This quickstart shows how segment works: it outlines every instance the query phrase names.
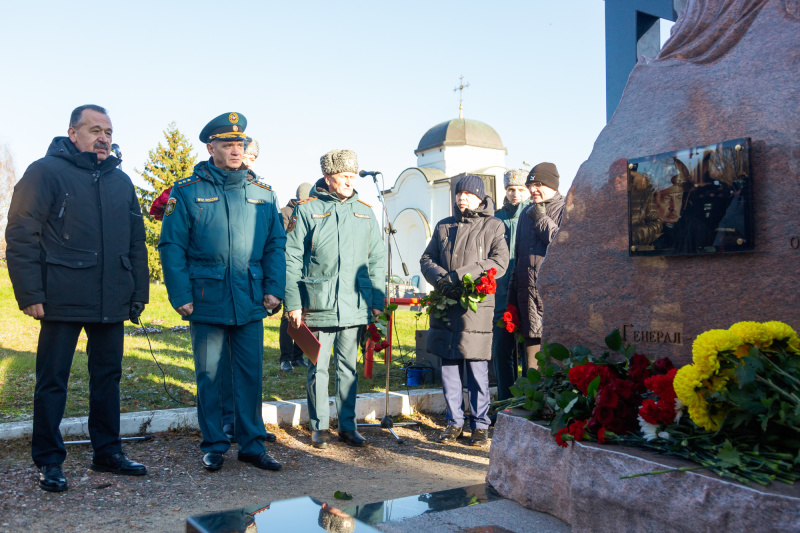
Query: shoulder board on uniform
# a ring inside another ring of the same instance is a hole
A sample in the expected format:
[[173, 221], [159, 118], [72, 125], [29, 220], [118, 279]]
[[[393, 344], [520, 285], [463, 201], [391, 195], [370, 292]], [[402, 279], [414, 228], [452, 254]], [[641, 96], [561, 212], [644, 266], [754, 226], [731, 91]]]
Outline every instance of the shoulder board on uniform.
[[373, 207], [369, 204], [368, 204], [362, 200], [358, 199], [360, 200], [357, 201], [365, 205], [370, 208], [371, 208]]
[[190, 177], [182, 179], [174, 183], [174, 186], [180, 188], [191, 184], [200, 181], [200, 178], [194, 176], [190, 176]]
[[303, 200], [299, 201], [298, 201], [296, 205], [302, 205], [318, 199], [317, 197], [309, 197]]
[[272, 189], [268, 184], [255, 180], [251, 182], [252, 184], [260, 187], [267, 190], [272, 191]]

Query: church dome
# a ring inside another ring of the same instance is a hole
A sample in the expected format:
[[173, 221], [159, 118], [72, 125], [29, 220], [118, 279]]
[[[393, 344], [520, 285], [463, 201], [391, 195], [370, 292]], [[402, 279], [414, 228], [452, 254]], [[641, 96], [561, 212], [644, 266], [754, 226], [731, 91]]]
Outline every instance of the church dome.
[[416, 156], [427, 150], [446, 146], [452, 146], [465, 145], [507, 151], [496, 131], [489, 125], [476, 120], [457, 118], [436, 125], [431, 128], [423, 135], [415, 152]]

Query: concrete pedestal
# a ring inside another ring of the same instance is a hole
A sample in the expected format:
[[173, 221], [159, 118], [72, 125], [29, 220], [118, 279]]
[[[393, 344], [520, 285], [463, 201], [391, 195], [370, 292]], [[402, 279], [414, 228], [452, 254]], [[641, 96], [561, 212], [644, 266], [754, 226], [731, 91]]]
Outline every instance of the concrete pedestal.
[[777, 482], [767, 487], [741, 485], [702, 470], [649, 476], [620, 480], [622, 476], [645, 472], [694, 465], [680, 459], [660, 455], [634, 448], [592, 443], [573, 443], [567, 448], [558, 447], [548, 429], [523, 417], [526, 413], [519, 411], [500, 412], [494, 431], [487, 480], [503, 497], [514, 500], [529, 509], [550, 514], [570, 524], [573, 532], [707, 532], [800, 531], [800, 487]]

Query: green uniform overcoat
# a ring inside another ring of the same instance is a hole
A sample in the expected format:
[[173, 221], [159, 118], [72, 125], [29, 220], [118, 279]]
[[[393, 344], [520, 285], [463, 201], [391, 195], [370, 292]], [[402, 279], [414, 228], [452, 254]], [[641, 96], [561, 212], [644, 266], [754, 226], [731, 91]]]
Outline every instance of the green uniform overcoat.
[[357, 193], [343, 201], [334, 193], [329, 193], [325, 181], [321, 178], [312, 190], [309, 199], [297, 203], [287, 230], [286, 259], [286, 310], [308, 309], [305, 324], [312, 327], [346, 327], [370, 323], [371, 309], [384, 309], [385, 255], [381, 232], [372, 208], [359, 200]]

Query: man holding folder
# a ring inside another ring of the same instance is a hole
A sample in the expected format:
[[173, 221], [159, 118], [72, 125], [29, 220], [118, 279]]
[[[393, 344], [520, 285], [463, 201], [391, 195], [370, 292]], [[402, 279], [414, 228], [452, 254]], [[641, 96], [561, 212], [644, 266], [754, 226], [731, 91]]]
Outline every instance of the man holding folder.
[[356, 364], [359, 326], [367, 324], [384, 308], [385, 252], [379, 227], [372, 208], [360, 200], [353, 187], [358, 171], [357, 154], [350, 150], [333, 150], [321, 157], [322, 178], [313, 187], [307, 200], [298, 202], [287, 227], [285, 304], [291, 328], [299, 328], [304, 321], [320, 342], [319, 358], [308, 367], [307, 396], [313, 447], [327, 448], [330, 442], [328, 389], [329, 375], [328, 370], [332, 350], [334, 355], [336, 400], [339, 440], [355, 447], [366, 446], [366, 440], [356, 431], [355, 406], [357, 387]]

